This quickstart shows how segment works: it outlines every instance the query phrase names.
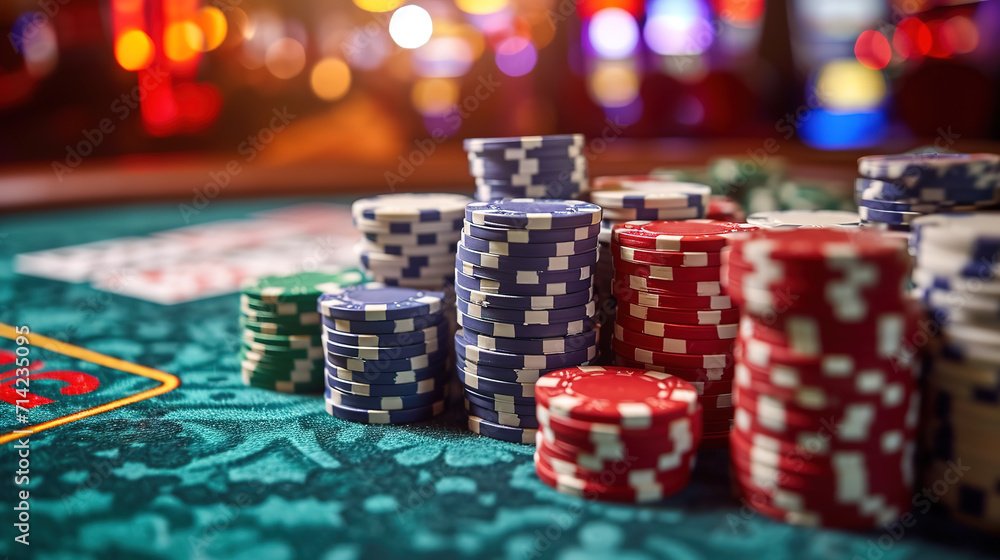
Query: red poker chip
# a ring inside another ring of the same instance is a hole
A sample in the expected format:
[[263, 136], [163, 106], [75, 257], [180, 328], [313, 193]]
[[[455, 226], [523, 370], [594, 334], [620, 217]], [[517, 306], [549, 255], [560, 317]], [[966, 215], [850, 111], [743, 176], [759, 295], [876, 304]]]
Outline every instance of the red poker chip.
[[779, 320], [783, 315], [791, 312], [811, 314], [820, 319], [844, 321], [848, 319], [858, 322], [864, 321], [880, 313], [900, 310], [903, 306], [899, 288], [894, 288], [881, 293], [839, 292], [833, 289], [824, 293], [797, 294], [784, 290], [763, 290], [753, 289], [730, 283], [725, 290], [741, 309], [741, 315], [758, 316], [770, 321]]
[[735, 377], [735, 370], [733, 366], [718, 368], [680, 368], [660, 366], [655, 364], [639, 362], [620, 355], [615, 355], [615, 361], [616, 365], [627, 367], [650, 370], [677, 376], [690, 382], [694, 381], [701, 382], [715, 382], [726, 381], [731, 382]]
[[666, 295], [695, 296], [714, 296], [723, 294], [722, 286], [719, 281], [684, 282], [630, 275], [625, 272], [616, 269], [612, 293], [616, 293], [619, 289], [626, 288]]
[[674, 338], [688, 340], [731, 340], [736, 338], [739, 333], [739, 323], [715, 325], [696, 325], [676, 324], [642, 320], [626, 315], [621, 315], [616, 318], [616, 322], [624, 329], [635, 332], [643, 333], [648, 336]]
[[704, 395], [699, 397], [699, 401], [702, 406], [704, 411], [731, 409], [733, 408], [733, 400], [731, 394], [720, 394], [716, 395]]
[[688, 381], [698, 392], [699, 396], [726, 394], [731, 394], [733, 385], [733, 381], [708, 381], [710, 382]]
[[719, 266], [689, 267], [675, 267], [651, 264], [642, 264], [625, 261], [616, 257], [612, 260], [616, 273], [668, 281], [691, 282], [701, 282], [706, 281], [719, 282], [721, 275]]
[[691, 340], [661, 337], [646, 335], [639, 332], [624, 329], [621, 325], [616, 323], [614, 337], [623, 342], [649, 350], [689, 354], [721, 353], [732, 352], [734, 339], [710, 340]]
[[830, 305], [861, 300], [870, 301], [872, 306], [879, 308], [889, 304], [897, 308], [901, 306], [900, 300], [908, 278], [904, 270], [890, 276], [882, 275], [887, 279], [874, 283], [852, 285], [849, 280], [833, 277], [814, 281], [796, 277], [789, 279], [774, 279], [763, 276], [755, 276], [743, 270], [724, 265], [723, 275], [721, 283], [729, 294], [741, 301], [756, 303], [775, 301], [785, 308], [798, 309], [815, 309], [822, 312]]
[[561, 458], [551, 451], [549, 444], [542, 439], [536, 447], [536, 453], [555, 473], [568, 475], [579, 479], [611, 486], [645, 486], [658, 483], [669, 486], [689, 478], [691, 473], [691, 457], [692, 453], [688, 453], [684, 459], [679, 465], [671, 469], [661, 470], [654, 468], [635, 468], [627, 458], [612, 465], [608, 468], [603, 467], [599, 470], [591, 470], [575, 463]]
[[742, 206], [732, 198], [720, 195], [711, 196], [705, 218], [710, 220], [734, 222], [746, 222], [746, 213]]
[[732, 427], [731, 421], [713, 421], [713, 422], [704, 424], [702, 439], [712, 434], [728, 434]]
[[629, 222], [613, 226], [612, 239], [622, 245], [631, 247], [669, 251], [718, 251], [727, 245], [727, 239], [737, 233], [756, 231], [758, 227], [753, 225], [709, 220], [676, 221]]
[[650, 307], [619, 301], [617, 311], [641, 320], [686, 325], [704, 325], [737, 324], [740, 318], [739, 308], [733, 308], [718, 310], [695, 310], [660, 307]]
[[669, 422], [680, 417], [693, 417], [698, 411], [697, 391], [685, 381], [677, 377], [657, 372], [619, 367], [601, 366], [583, 366], [557, 370], [539, 378], [535, 386], [535, 397], [537, 402], [548, 409], [553, 416], [619, 424], [627, 428], [640, 428]]
[[688, 480], [684, 479], [672, 486], [659, 485], [638, 487], [624, 486], [607, 486], [596, 482], [588, 481], [566, 475], [557, 475], [547, 463], [542, 458], [536, 458], [535, 462], [537, 475], [544, 483], [561, 492], [589, 499], [593, 499], [627, 503], [644, 503], [660, 501], [684, 489], [688, 485]]
[[602, 445], [624, 446], [629, 449], [660, 452], [671, 449], [674, 444], [672, 433], [680, 428], [679, 424], [686, 425], [693, 435], [700, 433], [700, 417], [692, 419], [680, 418], [670, 423], [642, 429], [624, 429], [618, 424], [594, 422], [554, 416], [544, 407], [538, 407], [539, 422], [554, 434], [558, 441], [572, 444], [582, 449], [593, 451], [595, 446]]
[[755, 255], [762, 255], [772, 259], [806, 261], [821, 263], [839, 263], [862, 260], [871, 261], [898, 261], [905, 252], [898, 242], [885, 237], [878, 232], [862, 229], [801, 228], [795, 229], [775, 228], [758, 230], [749, 235], [732, 239], [731, 248], [734, 254], [745, 254], [745, 260], [753, 262]]
[[614, 352], [632, 361], [675, 368], [700, 368], [709, 369], [730, 367], [734, 363], [732, 353], [718, 354], [690, 354], [657, 352], [635, 347], [616, 339], [612, 339], [612, 348]]
[[713, 424], [713, 425], [724, 422], [730, 422], [733, 420], [735, 412], [735, 407], [718, 408], [708, 409], [702, 407], [702, 420], [703, 424]]
[[687, 252], [644, 250], [612, 243], [611, 253], [616, 260], [639, 264], [675, 267], [719, 267], [722, 263], [722, 252]]
[[728, 438], [728, 432], [722, 433], [703, 437], [699, 445], [699, 449], [726, 449], [729, 447]]
[[799, 382], [794, 386], [776, 384], [775, 379], [787, 380], [796, 377], [788, 367], [783, 375], [756, 367], [746, 363], [738, 363], [735, 384], [742, 388], [760, 395], [768, 395], [785, 401], [801, 403], [803, 407], [807, 405], [825, 405], [831, 407], [839, 407], [868, 398], [878, 398], [891, 387], [912, 388], [913, 384], [912, 372], [899, 370], [893, 371], [879, 371], [869, 370], [863, 374], [871, 380], [867, 383], [860, 381], [861, 375], [853, 374], [846, 377], [827, 378], [798, 377]]
[[700, 431], [696, 437], [688, 437], [678, 440], [664, 439], [666, 446], [659, 445], [635, 446], [631, 447], [609, 444], [596, 445], [589, 442], [578, 442], [564, 438], [561, 434], [544, 426], [539, 430], [535, 446], [544, 444], [549, 454], [561, 460], [566, 461], [595, 472], [607, 470], [620, 470], [624, 463], [631, 469], [669, 470], [686, 465], [692, 467], [691, 461], [697, 450], [697, 443], [701, 437]]
[[658, 294], [630, 288], [626, 285], [612, 285], [612, 293], [621, 305], [622, 301], [648, 307], [660, 307], [689, 310], [697, 310], [730, 309], [736, 306], [728, 295], [708, 296], [679, 296], [667, 294]]
[[777, 365], [785, 365], [815, 369], [821, 369], [830, 364], [850, 362], [854, 368], [862, 369], [869, 366], [877, 367], [898, 359], [897, 367], [903, 366], [906, 362], [906, 356], [902, 356], [888, 359], [880, 356], [874, 352], [855, 352], [848, 354], [831, 354], [805, 355], [793, 352], [787, 347], [776, 345], [757, 339], [740, 336], [737, 340], [734, 349], [734, 355], [741, 356], [742, 360], [758, 367], [767, 369]]
[[820, 290], [823, 286], [836, 282], [842, 283], [855, 278], [862, 280], [869, 289], [884, 286], [898, 285], [909, 269], [908, 262], [901, 258], [890, 261], [859, 261], [850, 265], [841, 264], [829, 266], [810, 260], [801, 260], [762, 259], [755, 263], [747, 260], [739, 250], [727, 250], [722, 260], [730, 278], [750, 286], [759, 288], [774, 287], [784, 287], [797, 290], [812, 291]]
[[782, 316], [783, 325], [769, 325], [759, 318], [748, 315], [740, 324], [740, 330], [743, 335], [775, 345], [793, 349], [808, 350], [808, 354], [822, 353], [827, 354], [864, 352], [866, 348], [873, 350], [880, 348], [893, 350], [894, 355], [904, 345], [907, 334], [911, 331], [908, 315], [902, 309], [896, 312], [880, 313], [861, 323], [844, 323], [818, 319], [810, 315], [787, 313]]

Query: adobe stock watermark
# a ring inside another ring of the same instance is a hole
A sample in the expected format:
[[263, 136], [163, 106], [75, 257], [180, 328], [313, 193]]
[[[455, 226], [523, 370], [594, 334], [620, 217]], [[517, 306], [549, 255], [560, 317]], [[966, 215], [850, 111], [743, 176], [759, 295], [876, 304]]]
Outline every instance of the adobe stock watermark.
[[192, 189], [193, 196], [189, 204], [183, 202], [177, 206], [185, 224], [190, 224], [191, 218], [199, 214], [230, 185], [234, 177], [239, 176], [244, 170], [244, 166], [254, 161], [264, 149], [273, 142], [277, 134], [282, 131], [298, 116], [289, 112], [286, 107], [272, 109], [272, 115], [267, 126], [260, 129], [254, 134], [250, 135], [237, 146], [237, 153], [243, 157], [231, 159], [220, 169], [210, 171], [208, 175], [209, 180], [203, 185]]
[[[403, 183], [436, 152], [437, 147], [447, 140], [449, 136], [444, 128], [436, 127], [430, 131], [430, 136], [413, 140], [414, 148], [404, 155], [398, 156], [398, 164], [395, 170], [387, 170], [383, 175], [390, 192], [395, 192], [395, 187]], [[466, 119], [480, 108], [482, 103], [490, 98], [503, 83], [493, 79], [493, 74], [479, 75], [477, 84], [472, 94], [466, 96], [452, 107], [443, 117], [445, 125], [456, 131]]]
[[67, 145], [65, 149], [66, 155], [62, 160], [53, 160], [51, 166], [59, 182], [63, 181], [65, 176], [72, 173], [112, 134], [117, 130], [117, 124], [126, 120], [137, 110], [149, 91], [156, 88], [170, 76], [157, 66], [149, 69], [141, 78], [137, 85], [111, 102], [108, 108], [112, 115], [101, 119], [94, 128], [81, 130], [82, 139], [74, 144]]

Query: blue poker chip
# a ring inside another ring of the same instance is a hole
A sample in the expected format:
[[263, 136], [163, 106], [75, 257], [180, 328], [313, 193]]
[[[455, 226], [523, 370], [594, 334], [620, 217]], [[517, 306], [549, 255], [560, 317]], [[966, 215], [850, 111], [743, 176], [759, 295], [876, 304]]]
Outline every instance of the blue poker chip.
[[369, 220], [361, 218], [353, 218], [353, 225], [361, 232], [385, 234], [408, 234], [441, 233], [461, 230], [463, 219], [450, 220], [443, 222], [386, 222]]
[[476, 305], [458, 298], [455, 303], [458, 311], [469, 317], [483, 320], [528, 325], [550, 325], [588, 319], [596, 314], [597, 308], [596, 300], [592, 300], [585, 305], [565, 308], [540, 310], [507, 309]]
[[923, 187], [940, 187], [944, 186], [974, 190], [991, 190], [996, 188], [1000, 182], [1000, 155], [980, 153], [966, 154], [940, 154], [932, 153], [864, 156], [858, 159], [858, 169], [861, 176], [869, 178], [894, 181], [910, 188]]
[[418, 356], [391, 360], [372, 359], [366, 360], [327, 353], [326, 362], [328, 366], [364, 372], [394, 372], [416, 370], [431, 367], [432, 365], [445, 362], [449, 356], [448, 348], [442, 347], [436, 351]]
[[504, 412], [522, 415], [534, 415], [537, 413], [535, 399], [523, 399], [503, 398], [497, 399], [492, 396], [479, 393], [475, 391], [465, 388], [465, 398], [471, 403], [484, 408], [498, 412]]
[[497, 322], [472, 317], [460, 312], [457, 316], [458, 324], [462, 327], [487, 336], [509, 338], [547, 338], [577, 335], [594, 329], [596, 322], [593, 318], [564, 323], [545, 325], [528, 325]]
[[369, 242], [382, 245], [393, 245], [406, 247], [413, 246], [435, 246], [448, 245], [456, 243], [460, 236], [460, 231], [448, 231], [446, 232], [410, 233], [399, 234], [362, 232], [364, 239]]
[[594, 274], [595, 266], [589, 266], [564, 270], [505, 270], [497, 268], [489, 268], [479, 267], [456, 259], [455, 270], [467, 276], [479, 279], [490, 280], [503, 283], [531, 285], [538, 284], [556, 284], [590, 280]]
[[458, 335], [463, 337], [467, 344], [476, 346], [484, 349], [510, 353], [545, 354], [559, 354], [586, 349], [595, 345], [599, 331], [595, 330], [567, 337], [558, 337], [537, 339], [492, 337], [476, 333], [470, 330], [458, 329]]
[[328, 341], [348, 346], [365, 347], [376, 347], [383, 348], [387, 347], [406, 346], [425, 343], [433, 339], [440, 339], [448, 334], [449, 326], [447, 322], [442, 321], [436, 324], [420, 330], [389, 334], [358, 334], [325, 328], [323, 333]]
[[[456, 366], [465, 372], [469, 372], [480, 378], [517, 384], [534, 383], [542, 376], [550, 372], [554, 371], [559, 368], [546, 369], [542, 370], [518, 368], [506, 368], [483, 365], [466, 361], [458, 360]], [[489, 395], [494, 395], [494, 392], [484, 388], [473, 388], [478, 392]], [[502, 395], [513, 396], [506, 393], [496, 393]]]
[[462, 234], [461, 243], [466, 249], [480, 253], [514, 257], [553, 257], [570, 256], [588, 253], [597, 249], [598, 241], [596, 236], [576, 241], [572, 241], [549, 243], [509, 243], [482, 239], [469, 235]]
[[349, 421], [367, 424], [398, 424], [416, 422], [428, 420], [444, 411], [446, 402], [442, 400], [427, 406], [400, 410], [365, 410], [342, 405], [326, 400], [325, 405], [328, 413], [338, 418]]
[[689, 207], [667, 208], [605, 208], [603, 216], [605, 219], [619, 221], [628, 221], [643, 220], [647, 221], [664, 220], [677, 220], [698, 219], [705, 216], [706, 206], [691, 206]]
[[[592, 201], [606, 209], [661, 209], [690, 207], [707, 208], [711, 194], [711, 187], [696, 183], [657, 181], [649, 183], [653, 186], [646, 188], [641, 188], [621, 190], [595, 190], [591, 195]], [[639, 185], [644, 183], [633, 183]]]
[[468, 418], [468, 426], [470, 430], [480, 435], [486, 436], [495, 439], [514, 443], [525, 444], [535, 444], [537, 429], [510, 427], [488, 421], [470, 414]]
[[374, 385], [387, 385], [412, 384], [434, 378], [441, 378], [451, 373], [446, 363], [442, 362], [415, 370], [391, 372], [360, 372], [327, 365], [325, 369], [327, 379], [335, 379], [350, 383]]
[[397, 396], [401, 397], [432, 393], [448, 385], [451, 378], [450, 372], [445, 370], [437, 376], [411, 383], [387, 384], [371, 384], [350, 382], [328, 374], [326, 378], [327, 389], [334, 389], [340, 392], [359, 396], [380, 397], [392, 397]]
[[587, 168], [587, 159], [582, 156], [568, 157], [564, 158], [550, 157], [531, 158], [512, 160], [494, 159], [487, 156], [474, 156], [469, 158], [469, 172], [474, 177], [487, 178], [491, 177], [502, 178], [512, 175], [528, 175], [535, 176], [561, 173], [566, 172], [571, 174], [585, 172]]
[[383, 222], [446, 222], [464, 217], [464, 206], [471, 201], [467, 196], [449, 193], [394, 193], [359, 199], [352, 204], [352, 217]]
[[325, 344], [327, 352], [346, 357], [353, 357], [366, 360], [395, 360], [414, 357], [434, 352], [445, 346], [448, 337], [440, 337], [430, 339], [424, 342], [405, 346], [381, 347], [364, 347], [343, 345], [329, 340]]
[[434, 292], [387, 286], [377, 283], [367, 283], [347, 287], [324, 293], [318, 298], [318, 310], [326, 317], [351, 321], [387, 321], [413, 318], [419, 316], [436, 314], [441, 311], [445, 295], [441, 292]]
[[583, 155], [583, 145], [574, 143], [562, 146], [536, 147], [520, 147], [516, 148], [502, 147], [488, 147], [478, 151], [467, 151], [467, 159], [484, 158], [500, 161], [509, 161], [542, 158], [569, 158]]
[[591, 289], [593, 284], [591, 279], [559, 283], [537, 284], [518, 284], [514, 282], [508, 282], [477, 278], [465, 274], [460, 270], [455, 270], [455, 281], [456, 285], [472, 290], [490, 293], [499, 293], [524, 296], [537, 296], [562, 295], [574, 293]]
[[512, 149], [548, 149], [575, 146], [583, 148], [585, 140], [584, 134], [561, 134], [559, 135], [532, 136], [486, 138], [468, 138], [463, 140], [463, 147], [466, 152], [481, 152], [487, 150]]
[[456, 334], [455, 340], [456, 360], [463, 360], [476, 364], [500, 368], [547, 370], [578, 366], [583, 363], [592, 361], [596, 357], [597, 351], [596, 345], [562, 354], [533, 354], [527, 355], [516, 353], [508, 353], [484, 349], [468, 343], [464, 336]]
[[997, 188], [974, 188], [944, 184], [934, 186], [928, 185], [913, 187], [894, 182], [865, 178], [857, 178], [855, 182], [855, 191], [857, 198], [880, 200], [893, 200], [897, 201], [912, 200], [925, 203], [969, 204], [990, 202], [995, 200], [997, 193]]
[[523, 257], [507, 256], [474, 251], [459, 243], [457, 247], [457, 258], [466, 263], [477, 266], [512, 271], [555, 271], [573, 269], [577, 269], [594, 265], [597, 261], [598, 257], [596, 249], [583, 253], [564, 256], [540, 257]]
[[486, 186], [476, 186], [475, 197], [478, 202], [490, 202], [510, 198], [542, 198], [565, 199], [579, 199], [587, 190], [585, 183], [556, 183], [549, 185], [512, 186], [508, 187]]
[[448, 252], [431, 255], [392, 255], [361, 250], [359, 255], [362, 264], [369, 269], [380, 269], [391, 270], [444, 267], [448, 266], [455, 255]]
[[455, 369], [459, 380], [462, 384], [465, 387], [485, 393], [496, 395], [508, 395], [513, 397], [530, 398], [534, 398], [534, 383], [524, 383], [508, 382], [482, 377], [469, 373], [460, 366], [456, 366]]
[[337, 405], [360, 409], [377, 410], [398, 410], [415, 408], [429, 405], [446, 398], [446, 386], [441, 386], [429, 392], [403, 396], [386, 396], [382, 397], [358, 395], [342, 392], [327, 385], [323, 394], [327, 402], [331, 402]]
[[917, 212], [903, 212], [883, 210], [878, 210], [862, 206], [857, 210], [862, 220], [898, 225], [906, 225], [918, 217], [925, 215]]
[[542, 230], [577, 228], [599, 224], [601, 220], [601, 206], [586, 202], [573, 200], [526, 199], [512, 199], [495, 202], [473, 202], [466, 206], [466, 222], [477, 225], [485, 225], [511, 229]]
[[942, 203], [905, 202], [889, 200], [867, 199], [862, 198], [858, 202], [859, 207], [864, 207], [876, 210], [880, 210], [900, 212], [914, 212], [924, 214], [949, 211], [953, 205]]
[[510, 229], [498, 227], [465, 223], [463, 230], [464, 234], [487, 240], [514, 243], [540, 243], [577, 241], [599, 236], [600, 231], [600, 223], [574, 228], [550, 230], [528, 230]]
[[467, 289], [457, 284], [454, 288], [457, 297], [473, 304], [506, 309], [555, 309], [585, 305], [593, 299], [593, 289], [563, 295], [551, 296], [522, 296], [497, 293], [490, 293]]
[[537, 417], [533, 415], [528, 415], [524, 414], [520, 415], [512, 413], [499, 412], [474, 404], [465, 398], [465, 408], [470, 415], [479, 417], [487, 421], [506, 426], [537, 429], [539, 427]]
[[443, 243], [436, 245], [406, 245], [380, 244], [371, 242], [366, 240], [361, 240], [357, 245], [359, 254], [381, 254], [396, 257], [431, 256], [452, 255], [456, 252], [456, 245], [454, 242], [450, 243]]

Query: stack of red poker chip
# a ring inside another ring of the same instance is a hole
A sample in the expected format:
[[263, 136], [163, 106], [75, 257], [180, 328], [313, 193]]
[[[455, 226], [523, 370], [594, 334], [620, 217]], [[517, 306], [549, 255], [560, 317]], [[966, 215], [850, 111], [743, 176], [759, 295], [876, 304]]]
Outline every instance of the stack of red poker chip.
[[746, 213], [742, 206], [736, 201], [728, 196], [718, 195], [714, 195], [710, 198], [708, 210], [704, 218], [718, 221], [741, 222], [746, 222]]
[[627, 222], [612, 229], [611, 247], [615, 271], [614, 294], [618, 302], [612, 345], [618, 364], [666, 372], [691, 382], [699, 392], [703, 411], [704, 432], [701, 447], [726, 447], [732, 418], [733, 344], [738, 331], [739, 311], [724, 293], [721, 284], [722, 251], [733, 234], [758, 229], [752, 225], [706, 220]]
[[735, 408], [734, 430], [730, 436], [731, 466], [737, 487], [750, 506], [771, 517], [796, 524], [865, 530], [895, 519], [909, 508], [919, 400], [906, 339], [914, 332], [915, 316], [904, 301], [902, 286], [908, 267], [907, 255], [899, 243], [872, 232], [817, 228], [789, 230], [763, 230], [732, 239], [724, 267], [728, 292], [743, 312], [736, 349]]
[[689, 482], [701, 434], [700, 406], [696, 388], [678, 377], [650, 370], [605, 366], [582, 366], [557, 370], [540, 378], [535, 387], [538, 424], [535, 460], [537, 474], [542, 481], [560, 491], [581, 497], [620, 502], [645, 502], [661, 500], [683, 489]]

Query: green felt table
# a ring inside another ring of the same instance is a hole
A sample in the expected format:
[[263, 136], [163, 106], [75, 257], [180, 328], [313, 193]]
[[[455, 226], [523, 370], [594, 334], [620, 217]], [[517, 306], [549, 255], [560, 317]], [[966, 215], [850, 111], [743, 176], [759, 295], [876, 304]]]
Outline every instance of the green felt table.
[[[94, 290], [86, 284], [71, 284], [14, 274], [13, 257], [19, 253], [184, 226], [175, 203], [41, 212], [3, 217], [0, 226], [0, 321], [74, 345], [66, 348], [39, 338], [30, 356], [42, 365], [31, 389], [52, 402], [30, 408], [31, 422], [57, 421], [55, 425], [30, 437], [30, 547], [15, 542], [17, 438], [0, 445], [0, 528], [0, 556], [63, 559], [149, 558], [348, 559], [367, 557], [443, 558], [682, 559], [731, 557], [880, 559], [913, 558], [973, 558], [997, 553], [997, 540], [951, 523], [936, 512], [915, 508], [915, 527], [858, 533], [796, 528], [750, 512], [731, 493], [725, 449], [701, 453], [692, 485], [662, 504], [634, 507], [587, 501], [557, 493], [535, 478], [531, 447], [492, 440], [467, 432], [463, 412], [455, 407], [428, 424], [372, 427], [338, 420], [325, 413], [321, 397], [278, 394], [241, 385], [236, 361], [238, 304], [235, 294], [174, 306], [163, 306]], [[299, 200], [231, 201], [218, 200], [196, 217], [198, 223], [237, 217]], [[70, 377], [41, 372], [85, 372], [101, 384], [79, 395], [59, 392]], [[0, 402], [4, 434], [19, 427], [12, 404]], [[103, 412], [97, 407], [137, 395], [143, 397]], [[0, 338], [1, 350], [14, 351], [16, 341]], [[96, 359], [79, 348], [122, 360]]]

